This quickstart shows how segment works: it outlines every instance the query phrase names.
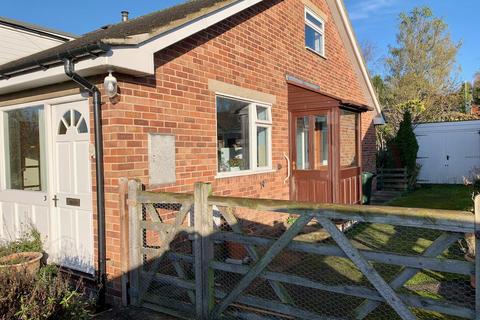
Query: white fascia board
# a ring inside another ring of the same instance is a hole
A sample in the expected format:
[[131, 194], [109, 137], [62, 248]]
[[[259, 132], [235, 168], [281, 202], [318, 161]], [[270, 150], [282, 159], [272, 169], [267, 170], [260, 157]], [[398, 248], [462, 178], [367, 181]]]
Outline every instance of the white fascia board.
[[[331, 0], [327, 1], [330, 3], [333, 11], [337, 11], [341, 19], [341, 23], [344, 27], [346, 32], [349, 43], [344, 45], [349, 45], [352, 51], [356, 61], [351, 61], [357, 64], [359, 68], [365, 84], [376, 112], [376, 118], [379, 118], [378, 124], [384, 124], [385, 122], [381, 111], [381, 107], [379, 102], [375, 91], [371, 82], [370, 76], [361, 52], [355, 35], [352, 28], [349, 18], [342, 0]], [[340, 25], [337, 27], [341, 27]], [[335, 19], [335, 13], [334, 16]]]
[[[110, 51], [104, 56], [86, 60], [82, 60], [75, 64], [75, 71], [81, 76], [86, 77], [111, 71], [115, 71], [138, 76], [150, 74], [154, 74], [154, 67], [152, 55], [144, 49], [136, 47], [127, 47], [115, 49]], [[70, 80], [65, 74], [63, 64], [46, 70], [41, 70], [16, 76], [9, 79], [0, 80], [0, 95], [58, 83]]]

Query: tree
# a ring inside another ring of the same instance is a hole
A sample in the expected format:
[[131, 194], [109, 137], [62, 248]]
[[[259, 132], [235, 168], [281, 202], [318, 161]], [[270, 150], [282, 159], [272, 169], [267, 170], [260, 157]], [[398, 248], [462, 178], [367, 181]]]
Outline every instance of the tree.
[[461, 111], [464, 113], [468, 113], [469, 110], [473, 101], [473, 88], [471, 83], [469, 82], [464, 82], [461, 87], [460, 90], [460, 95], [462, 95], [463, 99], [463, 107]]
[[385, 81], [391, 96], [384, 108], [394, 127], [398, 127], [405, 109], [398, 106], [418, 100], [424, 107], [424, 109], [415, 120], [428, 121], [435, 120], [444, 113], [455, 111], [460, 111], [462, 98], [459, 92], [459, 85], [456, 79], [458, 69], [456, 63], [456, 56], [461, 44], [453, 41], [449, 33], [447, 24], [441, 19], [434, 16], [430, 8], [426, 7], [414, 8], [409, 14], [404, 13], [400, 14], [399, 30], [396, 39], [397, 45], [389, 48], [389, 56], [386, 60], [387, 73]]
[[475, 77], [473, 83], [473, 88], [472, 93], [473, 103], [477, 105], [480, 105], [480, 71], [478, 71], [475, 75]]
[[409, 176], [416, 176], [418, 172], [416, 160], [419, 147], [413, 128], [412, 123], [411, 110], [406, 110], [403, 114], [403, 119], [400, 124], [399, 129], [395, 138], [394, 143], [398, 149], [400, 158], [402, 165], [406, 167], [408, 172]]
[[371, 42], [367, 40], [363, 40], [361, 44], [362, 55], [370, 73], [370, 74], [374, 74], [378, 73], [383, 64], [383, 59], [380, 58], [377, 53], [377, 47]]

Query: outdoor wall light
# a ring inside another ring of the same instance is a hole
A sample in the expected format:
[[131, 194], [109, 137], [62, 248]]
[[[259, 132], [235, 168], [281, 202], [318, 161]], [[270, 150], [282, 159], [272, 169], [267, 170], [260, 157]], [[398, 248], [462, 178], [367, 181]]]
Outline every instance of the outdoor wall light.
[[118, 92], [117, 79], [113, 76], [111, 71], [110, 71], [108, 76], [105, 77], [104, 81], [104, 85], [105, 91], [108, 97], [110, 98], [114, 98], [117, 94]]

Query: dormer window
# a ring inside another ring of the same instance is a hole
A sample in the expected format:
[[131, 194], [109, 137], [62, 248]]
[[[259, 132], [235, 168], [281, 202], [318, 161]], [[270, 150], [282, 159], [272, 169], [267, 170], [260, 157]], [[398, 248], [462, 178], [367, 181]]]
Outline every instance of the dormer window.
[[307, 49], [309, 49], [322, 56], [324, 56], [324, 41], [325, 43], [324, 34], [324, 30], [325, 24], [323, 19], [321, 18], [310, 9], [306, 7], [305, 10], [305, 45]]

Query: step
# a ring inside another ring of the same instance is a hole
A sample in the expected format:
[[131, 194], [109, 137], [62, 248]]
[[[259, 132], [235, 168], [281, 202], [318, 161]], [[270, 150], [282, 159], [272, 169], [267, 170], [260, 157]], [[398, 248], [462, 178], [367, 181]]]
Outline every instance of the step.
[[376, 191], [371, 194], [374, 195], [384, 195], [389, 196], [393, 195], [393, 196], [401, 193], [402, 192], [391, 190], [378, 190], [380, 191]]
[[396, 194], [400, 192], [388, 190], [376, 190], [372, 193], [375, 194]]
[[390, 177], [404, 177], [408, 175], [401, 173], [381, 173], [377, 175], [377, 179], [380, 179]]

